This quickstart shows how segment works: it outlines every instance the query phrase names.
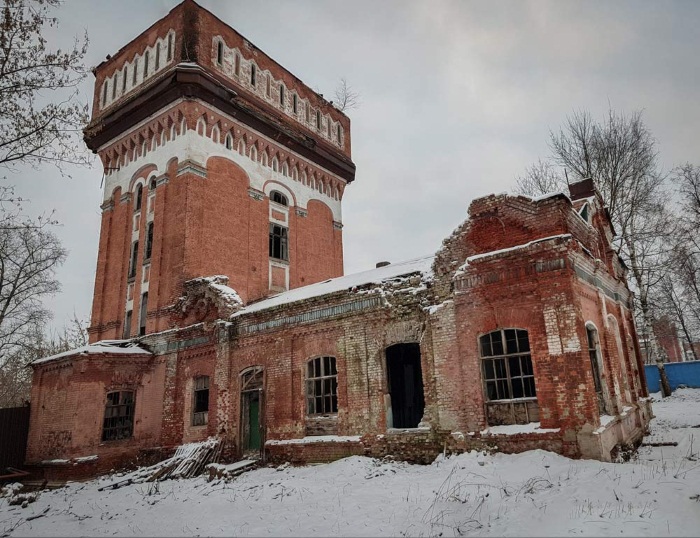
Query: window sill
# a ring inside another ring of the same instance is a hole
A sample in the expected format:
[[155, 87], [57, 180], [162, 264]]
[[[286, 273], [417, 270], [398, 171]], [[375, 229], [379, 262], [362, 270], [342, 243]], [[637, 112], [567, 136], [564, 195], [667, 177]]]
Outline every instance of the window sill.
[[269, 257], [269, 261], [285, 265], [289, 265], [289, 260], [279, 259], [280, 258]]
[[136, 275], [130, 275], [129, 277], [128, 275], [127, 282], [129, 284], [134, 283], [136, 279]]
[[538, 397], [534, 397], [527, 397], [507, 399], [491, 400], [486, 400], [487, 404], [493, 403], [494, 404], [499, 404], [523, 402], [536, 402]]

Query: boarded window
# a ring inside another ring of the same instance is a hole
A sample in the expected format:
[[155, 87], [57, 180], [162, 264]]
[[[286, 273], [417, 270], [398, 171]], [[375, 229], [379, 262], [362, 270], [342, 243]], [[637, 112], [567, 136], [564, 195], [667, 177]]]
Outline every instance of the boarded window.
[[316, 358], [311, 360], [307, 363], [307, 388], [306, 392], [307, 396], [307, 414], [313, 415], [337, 413], [338, 409], [337, 394], [337, 380], [336, 357], [325, 356]]
[[279, 260], [288, 261], [289, 257], [288, 252], [288, 228], [276, 224], [270, 223], [269, 244], [269, 257]]
[[103, 423], [102, 441], [111, 441], [131, 438], [133, 435], [134, 413], [134, 391], [115, 391], [107, 394], [107, 399]]
[[209, 376], [199, 376], [194, 379], [193, 407], [192, 426], [205, 425], [208, 423], [209, 397]]

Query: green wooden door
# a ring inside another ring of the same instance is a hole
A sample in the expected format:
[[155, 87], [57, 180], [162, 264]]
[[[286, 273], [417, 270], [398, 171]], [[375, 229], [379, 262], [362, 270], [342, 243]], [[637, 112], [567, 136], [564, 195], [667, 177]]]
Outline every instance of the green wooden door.
[[260, 427], [259, 417], [260, 411], [260, 403], [258, 393], [254, 393], [250, 396], [248, 409], [249, 433], [247, 450], [260, 450], [261, 446]]

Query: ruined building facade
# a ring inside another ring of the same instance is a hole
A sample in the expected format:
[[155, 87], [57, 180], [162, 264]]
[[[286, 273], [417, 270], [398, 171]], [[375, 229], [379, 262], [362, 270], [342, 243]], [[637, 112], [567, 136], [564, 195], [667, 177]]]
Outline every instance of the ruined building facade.
[[28, 463], [41, 466], [47, 476], [93, 474], [129, 462], [160, 456], [180, 444], [216, 436], [223, 439], [228, 459], [253, 455], [273, 460], [324, 461], [352, 454], [393, 455], [412, 461], [430, 461], [438, 452], [490, 448], [511, 452], [541, 447], [574, 457], [610, 459], [616, 447], [639, 440], [651, 414], [623, 266], [611, 246], [613, 228], [591, 180], [571, 186], [571, 192], [536, 199], [494, 194], [471, 202], [466, 221], [430, 256], [347, 276], [343, 274], [341, 201], [346, 187], [354, 180], [349, 119], [245, 38], [191, 0], [185, 1], [97, 68], [92, 120], [84, 138], [104, 163], [106, 180], [89, 346], [34, 362]]

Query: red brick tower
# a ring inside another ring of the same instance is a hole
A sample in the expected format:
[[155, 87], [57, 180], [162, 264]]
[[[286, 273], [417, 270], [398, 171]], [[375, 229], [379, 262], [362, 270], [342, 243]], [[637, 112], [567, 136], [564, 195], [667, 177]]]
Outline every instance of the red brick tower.
[[96, 68], [92, 121], [85, 130], [85, 143], [100, 156], [105, 170], [104, 201], [90, 332], [91, 341], [120, 338], [165, 330], [173, 326], [172, 313], [185, 281], [202, 276], [225, 275], [245, 304], [279, 291], [313, 283], [343, 274], [341, 201], [346, 185], [354, 179], [355, 167], [351, 159], [350, 121], [344, 114], [226, 24], [191, 0], [186, 0]]

